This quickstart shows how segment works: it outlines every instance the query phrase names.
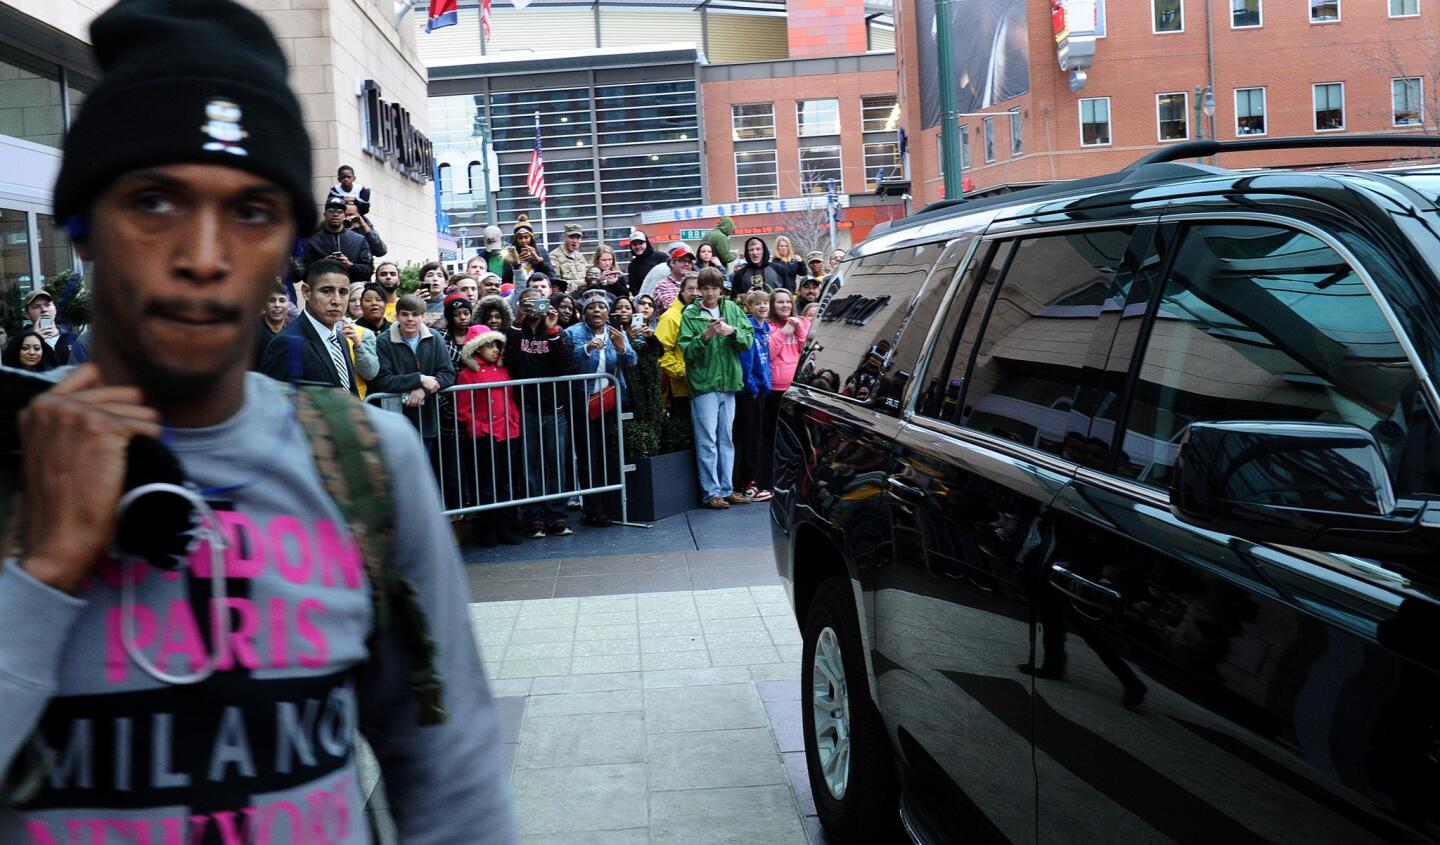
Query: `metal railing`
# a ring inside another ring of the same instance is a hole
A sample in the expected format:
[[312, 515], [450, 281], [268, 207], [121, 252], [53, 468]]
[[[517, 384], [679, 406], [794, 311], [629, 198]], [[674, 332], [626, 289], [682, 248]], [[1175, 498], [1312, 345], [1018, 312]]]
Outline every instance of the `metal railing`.
[[[590, 373], [454, 386], [424, 397], [419, 406], [405, 406], [406, 393], [370, 393], [365, 402], [405, 416], [421, 431], [442, 496], [446, 516], [453, 516], [510, 508], [524, 508], [576, 497], [619, 494], [619, 524], [650, 526], [629, 522], [624, 476], [635, 467], [625, 464], [622, 420], [632, 416], [621, 409], [619, 379], [612, 373]], [[589, 418], [589, 397], [608, 388], [615, 390], [616, 402], [595, 420]]]

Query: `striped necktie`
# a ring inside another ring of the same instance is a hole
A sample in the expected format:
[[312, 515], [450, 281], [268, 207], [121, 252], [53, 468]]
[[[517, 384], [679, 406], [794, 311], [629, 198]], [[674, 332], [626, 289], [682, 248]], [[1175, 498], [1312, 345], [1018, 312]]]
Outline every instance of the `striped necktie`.
[[340, 386], [349, 389], [349, 377], [344, 358], [346, 354], [343, 350], [341, 336], [337, 333], [331, 335], [329, 346], [329, 350], [332, 361], [337, 373]]

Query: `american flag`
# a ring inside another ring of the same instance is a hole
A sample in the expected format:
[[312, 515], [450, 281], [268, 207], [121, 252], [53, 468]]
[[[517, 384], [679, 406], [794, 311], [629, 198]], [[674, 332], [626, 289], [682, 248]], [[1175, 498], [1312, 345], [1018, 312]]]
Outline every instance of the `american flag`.
[[540, 130], [537, 122], [535, 134], [535, 141], [527, 177], [527, 187], [530, 194], [539, 200], [542, 205], [546, 203], [546, 192]]
[[491, 12], [492, 0], [482, 0], [481, 5], [481, 21], [484, 38], [488, 41], [491, 36]]

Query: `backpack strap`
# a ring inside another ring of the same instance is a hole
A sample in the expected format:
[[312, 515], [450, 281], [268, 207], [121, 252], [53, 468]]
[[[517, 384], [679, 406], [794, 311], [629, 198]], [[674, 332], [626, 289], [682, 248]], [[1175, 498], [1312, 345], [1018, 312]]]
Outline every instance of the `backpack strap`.
[[297, 417], [309, 441], [324, 486], [341, 511], [360, 550], [371, 585], [374, 610], [374, 632], [389, 629], [396, 633], [409, 663], [408, 679], [416, 707], [417, 725], [441, 724], [448, 717], [443, 705], [443, 682], [436, 668], [437, 649], [414, 587], [393, 562], [395, 518], [390, 474], [384, 464], [377, 433], [367, 417], [365, 407], [348, 393], [326, 386], [299, 386], [295, 392]]

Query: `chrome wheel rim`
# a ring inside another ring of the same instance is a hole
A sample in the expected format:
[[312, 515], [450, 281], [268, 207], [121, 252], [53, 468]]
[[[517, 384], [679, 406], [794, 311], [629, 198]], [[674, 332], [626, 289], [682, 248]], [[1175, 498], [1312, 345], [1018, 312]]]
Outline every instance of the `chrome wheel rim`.
[[826, 627], [819, 634], [814, 651], [811, 702], [813, 713], [813, 740], [821, 772], [831, 796], [837, 800], [843, 799], [847, 789], [851, 746], [849, 697], [838, 637], [832, 628]]

